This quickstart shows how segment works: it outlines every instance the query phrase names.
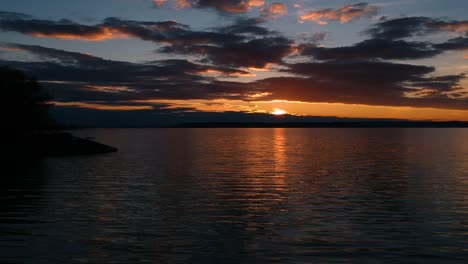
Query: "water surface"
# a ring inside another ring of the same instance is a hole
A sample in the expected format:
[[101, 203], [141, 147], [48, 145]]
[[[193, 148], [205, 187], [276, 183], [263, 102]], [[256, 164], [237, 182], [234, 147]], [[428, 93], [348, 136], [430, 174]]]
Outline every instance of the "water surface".
[[21, 179], [3, 184], [0, 197], [0, 263], [295, 263], [465, 263], [468, 258], [468, 129], [266, 129], [101, 129], [76, 131], [78, 135], [95, 137], [98, 141], [118, 147], [119, 153], [81, 157], [51, 158], [36, 162], [21, 162], [9, 176]]

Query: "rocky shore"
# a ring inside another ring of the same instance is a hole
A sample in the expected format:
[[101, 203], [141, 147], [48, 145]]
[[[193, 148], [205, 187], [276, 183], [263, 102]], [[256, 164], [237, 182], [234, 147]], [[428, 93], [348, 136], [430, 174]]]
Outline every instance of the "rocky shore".
[[16, 156], [20, 155], [23, 156], [36, 157], [59, 156], [70, 156], [83, 155], [100, 154], [118, 152], [117, 148], [96, 142], [90, 139], [73, 136], [72, 134], [64, 132], [55, 132], [51, 133], [44, 133], [32, 136], [24, 137], [15, 137], [9, 140], [7, 138], [6, 149], [11, 155]]

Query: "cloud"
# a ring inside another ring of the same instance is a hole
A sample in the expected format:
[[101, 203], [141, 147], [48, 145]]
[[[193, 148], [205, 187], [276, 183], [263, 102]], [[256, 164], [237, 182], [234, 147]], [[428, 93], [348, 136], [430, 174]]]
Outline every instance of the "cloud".
[[127, 105], [127, 102], [122, 102], [122, 104], [116, 105], [111, 105], [107, 104], [104, 102], [95, 103], [83, 102], [51, 102], [51, 104], [55, 106], [66, 107], [75, 107], [87, 109], [101, 110], [114, 111], [131, 111], [150, 110], [154, 109], [153, 106], [149, 105]]
[[212, 77], [219, 76], [238, 76], [249, 75], [249, 72], [233, 68], [208, 65], [197, 64], [184, 60], [165, 60], [142, 63], [135, 63], [106, 60], [85, 54], [29, 45], [13, 44], [3, 44], [17, 49], [34, 54], [39, 57], [39, 61], [22, 62], [18, 61], [0, 61], [0, 65], [7, 65], [18, 68], [38, 77], [46, 87], [53, 90], [57, 100], [67, 102], [94, 101], [109, 101], [156, 98], [191, 99], [222, 98], [238, 97], [245, 92], [235, 82], [220, 82]]
[[262, 20], [241, 18], [236, 20], [232, 24], [225, 26], [203, 31], [191, 30], [189, 26], [172, 21], [153, 22], [143, 21], [124, 20], [117, 18], [107, 18], [102, 23], [94, 25], [83, 25], [67, 20], [54, 21], [17, 18], [13, 19], [0, 19], [0, 29], [19, 32], [38, 37], [50, 37], [62, 39], [76, 39], [90, 41], [99, 41], [116, 38], [136, 38], [165, 45], [160, 51], [166, 53], [190, 54], [204, 57], [207, 62], [233, 67], [251, 67], [262, 68], [271, 63], [280, 63], [284, 57], [291, 53], [294, 42], [280, 35], [261, 26]]
[[[1, 44], [2, 49], [8, 52], [21, 52], [28, 56], [6, 56], [10, 58], [27, 58], [22, 61], [0, 61], [0, 65], [8, 65], [19, 68], [37, 76], [47, 88], [52, 90], [57, 102], [65, 103], [64, 107], [70, 107], [74, 103], [86, 103], [91, 109], [103, 104], [108, 109], [125, 109], [137, 111], [141, 107], [154, 106], [142, 103], [154, 100], [238, 100], [248, 102], [257, 100], [254, 95], [262, 95], [262, 100], [287, 100], [311, 102], [331, 102], [355, 104], [449, 108], [454, 109], [468, 109], [468, 94], [462, 86], [465, 74], [439, 75], [434, 67], [391, 62], [387, 60], [410, 60], [434, 57], [446, 51], [467, 49], [468, 39], [461, 28], [462, 21], [446, 21], [428, 18], [401, 18], [379, 21], [366, 32], [370, 38], [350, 46], [334, 47], [317, 46], [327, 34], [318, 33], [306, 39], [297, 41], [265, 27], [266, 19], [237, 17], [229, 24], [202, 30], [195, 30], [186, 25], [171, 21], [150, 22], [108, 18], [94, 25], [85, 25], [66, 20], [38, 20], [24, 14], [0, 13], [0, 29], [31, 35], [88, 40], [101, 40], [115, 38], [134, 38], [156, 43], [157, 52], [185, 55], [187, 59], [158, 60], [137, 63], [108, 60], [87, 54], [31, 45], [13, 44]], [[289, 76], [239, 82], [234, 77], [243, 76], [252, 76], [251, 70], [269, 69], [273, 76]], [[449, 32], [450, 39], [437, 43], [404, 38], [430, 34], [434, 32]], [[342, 14], [333, 20], [353, 19]], [[271, 67], [280, 64], [281, 70]], [[179, 111], [194, 111], [184, 108]], [[128, 102], [141, 102], [134, 105]], [[320, 18], [326, 21], [331, 18]]]
[[166, 0], [152, 0], [153, 3], [156, 8], [160, 8], [164, 7], [164, 4], [168, 1]]
[[[299, 75], [295, 77], [278, 77], [261, 80], [254, 85], [258, 92], [267, 92], [272, 94], [262, 100], [269, 100], [278, 99], [294, 101], [320, 102], [394, 106], [433, 107], [451, 109], [468, 109], [468, 100], [458, 100], [451, 98], [449, 93], [460, 90], [459, 83], [466, 75], [433, 76], [435, 68], [426, 66], [381, 62], [359, 61], [332, 61], [320, 63], [302, 63], [290, 64], [287, 71]], [[428, 91], [428, 93], [415, 97], [408, 97], [409, 93]]]
[[188, 8], [192, 6], [192, 3], [188, 0], [174, 0], [175, 4], [175, 9], [181, 9]]
[[[194, 8], [213, 9], [221, 13], [230, 14], [228, 13], [235, 14], [244, 13], [249, 12], [252, 8], [257, 7], [261, 7], [266, 4], [264, 0], [172, 0], [175, 9]], [[161, 0], [155, 0], [155, 2], [165, 2], [167, 1]], [[160, 3], [155, 3], [157, 7], [161, 7]]]
[[76, 40], [79, 39], [91, 41], [101, 41], [111, 39], [128, 37], [128, 35], [122, 32], [117, 29], [106, 26], [107, 25], [91, 26], [83, 25], [64, 19], [57, 21], [39, 20], [31, 18], [25, 15], [21, 16], [20, 15], [16, 16], [6, 15], [4, 13], [0, 13], [0, 30], [7, 31], [13, 31], [37, 37], [48, 37], [64, 39], [72, 39]]
[[227, 26], [215, 28], [213, 33], [222, 34], [223, 37], [209, 43], [193, 43], [185, 45], [176, 45], [166, 46], [160, 49], [159, 52], [202, 56], [204, 61], [216, 65], [222, 65], [232, 67], [243, 67], [264, 68], [269, 65], [282, 63], [283, 59], [293, 53], [295, 42], [263, 27], [259, 26], [263, 21], [255, 19], [238, 19], [232, 24]]
[[152, 22], [125, 20], [117, 18], [107, 18], [102, 23], [94, 25], [84, 25], [68, 20], [63, 19], [58, 21], [43, 20], [20, 18], [3, 17], [0, 12], [0, 30], [7, 31], [13, 31], [38, 37], [46, 37], [62, 39], [69, 39], [91, 41], [100, 41], [118, 38], [138, 38], [143, 40], [161, 43], [175, 44], [192, 43], [206, 43], [215, 42], [221, 39], [237, 38], [235, 36], [231, 36], [220, 33], [204, 31], [192, 31], [189, 26], [172, 21]]
[[293, 53], [293, 42], [285, 37], [278, 36], [276, 37], [267, 37], [240, 42], [228, 42], [217, 46], [211, 45], [197, 45], [178, 47], [179, 46], [165, 47], [159, 51], [167, 53], [192, 54], [196, 54], [204, 56], [206, 61], [216, 65], [224, 65], [234, 67], [246, 67], [265, 68], [268, 64], [275, 63], [281, 63], [284, 57], [285, 57]]
[[389, 19], [385, 18], [380, 22], [376, 24], [366, 32], [375, 38], [386, 39], [400, 39], [417, 36], [422, 36], [443, 31], [450, 31], [452, 32], [468, 34], [468, 21], [449, 21], [449, 22], [437, 19], [426, 17], [405, 17], [401, 18]]
[[357, 4], [349, 5], [336, 9], [322, 9], [314, 11], [307, 12], [299, 17], [299, 22], [311, 21], [316, 23], [320, 25], [324, 25], [328, 24], [328, 21], [339, 21], [342, 23], [347, 23], [353, 20], [363, 17], [367, 17], [376, 14], [377, 8], [366, 3], [359, 3]]
[[379, 59], [384, 60], [401, 59], [415, 59], [430, 58], [445, 51], [441, 48], [434, 47], [432, 43], [426, 42], [409, 42], [402, 40], [368, 39], [351, 46], [337, 47], [333, 48], [319, 47], [313, 45], [306, 47], [302, 50], [302, 55], [308, 55], [320, 60], [366, 60]]
[[468, 49], [468, 37], [458, 37], [449, 40], [443, 43], [433, 45], [437, 48], [441, 50], [463, 50]]
[[456, 21], [450, 22], [438, 21], [433, 23], [429, 26], [437, 28], [441, 30], [451, 31], [460, 33], [464, 33], [468, 35], [468, 21]]
[[266, 8], [262, 10], [262, 16], [268, 18], [276, 18], [287, 15], [287, 9], [286, 5], [282, 3], [275, 2], [273, 3], [272, 3]]
[[214, 31], [230, 35], [243, 35], [260, 36], [264, 36], [272, 34], [272, 32], [266, 28], [259, 25], [265, 21], [254, 18], [237, 18], [232, 24], [214, 28]]
[[437, 25], [462, 25], [462, 22], [449, 22], [437, 21], [433, 19], [424, 17], [414, 17], [410, 18], [401, 18], [379, 22], [366, 32], [372, 37], [357, 43], [351, 46], [333, 47], [328, 47], [318, 46], [314, 40], [299, 46], [301, 55], [311, 56], [318, 60], [347, 60], [403, 60], [431, 58], [447, 51], [460, 50], [468, 49], [468, 37], [461, 36], [439, 43], [434, 43], [427, 41], [409, 41], [404, 39], [409, 37], [430, 34], [441, 30], [445, 31], [446, 27], [434, 26]]
[[[248, 83], [220, 81], [212, 77], [212, 74], [228, 76], [247, 75], [251, 73], [236, 68], [220, 65], [232, 63], [246, 65], [244, 61], [238, 62], [221, 56], [212, 58], [212, 65], [198, 64], [185, 60], [166, 60], [141, 63], [120, 62], [108, 60], [85, 54], [30, 45], [12, 44], [4, 44], [5, 47], [35, 54], [40, 60], [35, 62], [22, 62], [8, 61], [0, 63], [16, 67], [36, 75], [48, 89], [52, 90], [57, 102], [81, 102], [93, 104], [95, 102], [127, 102], [133, 100], [175, 99], [179, 100], [192, 99], [222, 99], [251, 101], [256, 99], [251, 95], [262, 94], [262, 100], [272, 100], [276, 99], [311, 102], [333, 102], [357, 104], [396, 106], [436, 107], [450, 109], [468, 109], [468, 100], [464, 99], [468, 94], [461, 88], [460, 82], [465, 78], [464, 74], [440, 76], [434, 75], [435, 67], [362, 60], [345, 57], [344, 59], [327, 61], [283, 64], [285, 72], [298, 76], [270, 78]], [[266, 51], [270, 50], [267, 45], [275, 42], [266, 40], [265, 43], [253, 43], [252, 47], [263, 47]], [[260, 58], [271, 54], [258, 55], [256, 50], [250, 51]], [[252, 62], [255, 66], [259, 62]], [[122, 103], [123, 107], [129, 106]]]

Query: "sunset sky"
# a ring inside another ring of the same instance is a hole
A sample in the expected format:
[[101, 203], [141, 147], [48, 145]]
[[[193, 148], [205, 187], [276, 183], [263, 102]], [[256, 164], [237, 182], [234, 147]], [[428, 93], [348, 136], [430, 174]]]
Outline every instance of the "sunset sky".
[[178, 122], [207, 121], [249, 121], [283, 115], [285, 121], [311, 117], [388, 118], [419, 120], [468, 120], [468, 0], [376, 0], [367, 2], [334, 0], [104, 0], [57, 1], [53, 0], [0, 0], [0, 65], [8, 65], [23, 70], [36, 77], [54, 97], [54, 113], [59, 120], [92, 125], [154, 125]]

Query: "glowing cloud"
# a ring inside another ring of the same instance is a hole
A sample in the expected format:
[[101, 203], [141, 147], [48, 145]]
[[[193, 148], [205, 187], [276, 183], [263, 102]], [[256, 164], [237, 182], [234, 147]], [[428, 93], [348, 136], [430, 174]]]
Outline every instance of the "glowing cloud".
[[468, 21], [458, 21], [454, 22], [439, 22], [433, 23], [433, 26], [439, 29], [444, 30], [456, 32], [461, 33], [468, 33]]
[[284, 110], [278, 108], [274, 108], [272, 112], [271, 113], [271, 114], [276, 115], [283, 115], [288, 113]]
[[138, 91], [127, 86], [110, 86], [92, 85], [89, 85], [85, 86], [85, 89], [93, 90], [103, 92], [113, 93], [128, 92], [138, 92]]
[[166, 2], [168, 0], [153, 0], [153, 3], [156, 8], [162, 8]]
[[192, 6], [191, 2], [190, 2], [187, 0], [175, 0], [175, 9], [181, 9], [188, 8]]
[[300, 22], [311, 21], [316, 23], [320, 25], [324, 25], [328, 24], [328, 20], [335, 21], [339, 21], [342, 23], [347, 23], [355, 19], [372, 15], [376, 13], [377, 9], [376, 7], [368, 5], [367, 3], [357, 3], [359, 4], [349, 5], [336, 9], [322, 9], [308, 12], [300, 16], [299, 20]]
[[44, 38], [53, 38], [71, 40], [99, 41], [103, 41], [112, 39], [121, 38], [127, 38], [131, 37], [127, 34], [122, 32], [117, 29], [110, 28], [106, 27], [102, 27], [96, 32], [90, 32], [86, 34], [80, 33], [75, 34], [70, 32], [29, 32], [28, 34], [35, 37]]
[[76, 107], [86, 109], [104, 110], [113, 111], [130, 111], [147, 110], [151, 110], [155, 107], [148, 105], [110, 105], [97, 103], [79, 102], [58, 102], [54, 101], [50, 103], [55, 106], [72, 107]]
[[275, 2], [262, 11], [262, 15], [265, 17], [272, 18], [277, 18], [283, 16], [285, 16], [287, 13], [287, 8], [285, 4]]

